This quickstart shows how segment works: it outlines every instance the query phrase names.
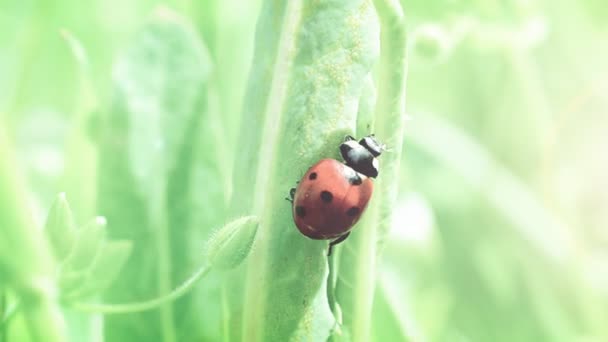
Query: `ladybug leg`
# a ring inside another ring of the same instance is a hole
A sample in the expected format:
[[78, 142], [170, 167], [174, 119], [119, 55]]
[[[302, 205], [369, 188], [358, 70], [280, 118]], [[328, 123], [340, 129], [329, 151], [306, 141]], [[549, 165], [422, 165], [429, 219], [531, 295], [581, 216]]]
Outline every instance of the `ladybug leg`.
[[338, 244], [344, 241], [350, 234], [350, 232], [347, 233], [342, 235], [336, 239], [330, 242], [328, 252], [327, 256], [328, 255], [329, 257], [332, 253], [333, 247]]
[[286, 197], [285, 199], [290, 202], [293, 203], [293, 201], [295, 196], [296, 188], [291, 188], [289, 193], [289, 197]]

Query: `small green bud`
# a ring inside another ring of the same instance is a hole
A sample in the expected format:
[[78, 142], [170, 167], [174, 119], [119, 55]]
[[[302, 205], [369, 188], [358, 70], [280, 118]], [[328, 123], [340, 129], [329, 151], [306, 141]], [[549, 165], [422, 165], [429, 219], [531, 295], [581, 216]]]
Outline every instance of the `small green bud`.
[[424, 24], [417, 28], [413, 33], [411, 38], [413, 51], [417, 56], [433, 62], [442, 61], [450, 52], [452, 48], [452, 43], [450, 35], [448, 34], [443, 26], [436, 24]]
[[247, 216], [235, 220], [225, 225], [212, 236], [208, 242], [206, 252], [208, 260], [212, 267], [226, 270], [236, 267], [242, 263], [249, 253], [256, 235], [259, 224], [257, 217], [253, 216]]
[[54, 252], [54, 255], [60, 260], [64, 260], [72, 250], [76, 237], [75, 227], [72, 212], [66, 199], [65, 193], [59, 193], [49, 212], [45, 226], [45, 232]]

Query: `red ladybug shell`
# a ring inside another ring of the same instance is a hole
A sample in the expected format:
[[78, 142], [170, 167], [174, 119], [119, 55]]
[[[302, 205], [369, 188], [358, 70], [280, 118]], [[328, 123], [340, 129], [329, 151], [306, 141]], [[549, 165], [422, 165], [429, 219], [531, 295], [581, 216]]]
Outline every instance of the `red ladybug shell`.
[[334, 239], [348, 232], [359, 219], [370, 199], [373, 191], [373, 183], [371, 179], [355, 171], [350, 167], [334, 159], [322, 159], [308, 170], [296, 188], [293, 204], [293, 219], [302, 234], [313, 239]]

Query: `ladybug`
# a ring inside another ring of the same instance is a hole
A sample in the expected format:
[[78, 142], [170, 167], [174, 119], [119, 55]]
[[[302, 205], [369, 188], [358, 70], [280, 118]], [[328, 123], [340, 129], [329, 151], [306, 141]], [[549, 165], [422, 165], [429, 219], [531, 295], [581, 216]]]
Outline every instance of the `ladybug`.
[[339, 147], [344, 163], [334, 159], [323, 159], [310, 167], [296, 187], [291, 189], [288, 200], [292, 202], [292, 212], [294, 221], [299, 231], [304, 235], [312, 239], [321, 240], [331, 240], [327, 255], [331, 255], [332, 247], [346, 239], [366, 208], [373, 191], [373, 183], [371, 179], [378, 177], [378, 162], [376, 158], [385, 150], [385, 146], [379, 143], [373, 134], [356, 141], [352, 136], [347, 136]]

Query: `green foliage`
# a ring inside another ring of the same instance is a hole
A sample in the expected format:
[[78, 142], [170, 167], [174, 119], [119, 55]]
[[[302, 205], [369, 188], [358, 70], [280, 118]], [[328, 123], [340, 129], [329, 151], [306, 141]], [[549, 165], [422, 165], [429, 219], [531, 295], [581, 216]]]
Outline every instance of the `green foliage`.
[[[334, 324], [326, 295], [327, 267], [326, 254], [327, 242], [305, 240], [293, 227], [291, 211], [282, 196], [314, 162], [324, 157], [338, 157], [337, 146], [346, 134], [353, 134], [356, 126], [357, 108], [364, 84], [379, 53], [379, 25], [371, 1], [335, 1], [328, 4], [297, 2], [284, 3], [268, 2], [262, 9], [257, 32], [255, 62], [251, 73], [243, 124], [257, 121], [258, 129], [243, 128], [241, 145], [254, 148], [238, 158], [236, 164], [252, 165], [252, 169], [240, 169], [235, 174], [235, 184], [242, 184], [239, 188], [251, 194], [249, 209], [261, 218], [259, 236], [248, 262], [246, 293], [244, 308], [243, 335], [252, 341], [281, 340], [319, 340], [328, 335]], [[256, 177], [256, 182], [242, 185], [249, 175]]]
[[49, 211], [48, 217], [46, 221], [45, 230], [48, 239], [54, 251], [55, 256], [59, 259], [63, 259], [69, 255], [72, 250], [76, 240], [80, 238], [76, 234], [76, 229], [72, 213], [72, 212], [63, 192], [57, 198]]
[[[114, 302], [132, 301], [168, 292], [185, 278], [184, 271], [173, 271], [172, 263], [187, 265], [193, 260], [188, 250], [178, 246], [187, 245], [190, 239], [189, 231], [200, 229], [200, 222], [193, 222], [191, 192], [204, 191], [203, 198], [221, 213], [221, 199], [214, 187], [222, 183], [212, 182], [204, 189], [191, 189], [197, 172], [203, 172], [209, 180], [219, 177], [216, 164], [199, 164], [200, 147], [209, 146], [204, 126], [209, 120], [206, 83], [210, 73], [210, 61], [206, 49], [191, 27], [170, 10], [159, 8], [118, 60], [113, 69], [114, 92], [112, 105], [104, 120], [100, 151], [99, 203], [101, 210], [111, 223], [109, 235], [136, 240], [132, 258], [116, 285], [108, 294], [108, 300]], [[142, 322], [156, 317], [152, 314], [142, 314], [141, 318], [134, 317], [132, 325], [125, 317], [108, 319], [106, 327], [110, 340], [115, 332], [123, 339], [127, 330], [137, 339], [161, 335], [170, 340], [176, 336], [175, 319], [172, 315], [173, 304], [167, 303], [161, 310], [160, 324], [151, 329], [141, 330]], [[177, 314], [184, 315], [192, 304], [185, 301], [178, 303]], [[207, 215], [205, 223], [214, 223], [214, 217]]]
[[[25, 341], [602, 341], [608, 339], [606, 228], [606, 131], [607, 85], [601, 72], [606, 59], [606, 6], [599, 0], [550, 2], [518, 1], [389, 0], [257, 1], [221, 0], [197, 1], [132, 1], [102, 0], [83, 2], [65, 0], [52, 2], [0, 2], [0, 255], [0, 342]], [[284, 198], [306, 170], [320, 158], [340, 158], [337, 147], [345, 135], [363, 136], [372, 133], [386, 144], [371, 203], [349, 238], [326, 257], [328, 241], [309, 240], [294, 228], [290, 204]]]
[[65, 195], [60, 193], [49, 211], [45, 227], [45, 232], [48, 239], [58, 261], [58, 272], [56, 272], [60, 297], [69, 301], [98, 294], [106, 289], [114, 280], [126, 262], [131, 252], [132, 244], [128, 241], [109, 241], [106, 237], [106, 218], [98, 217], [81, 227], [77, 227], [73, 220], [73, 215]]
[[[34, 225], [27, 210], [22, 180], [13, 168], [16, 162], [4, 130], [0, 125], [0, 281], [0, 288], [5, 291], [12, 290], [16, 293], [21, 303], [21, 310], [24, 314], [27, 328], [27, 334], [32, 340], [63, 341], [66, 335], [65, 324], [57, 302], [57, 285], [54, 278], [54, 268], [55, 264], [51, 249], [44, 237]], [[3, 335], [6, 328], [3, 321], [0, 330]], [[6, 301], [6, 291], [2, 296], [2, 300]], [[4, 313], [3, 320], [7, 319]]]

